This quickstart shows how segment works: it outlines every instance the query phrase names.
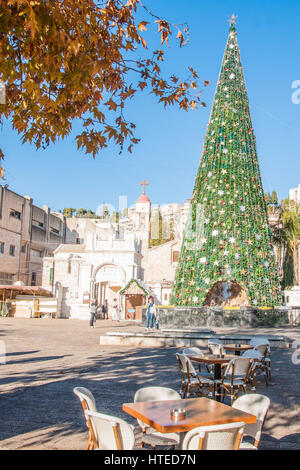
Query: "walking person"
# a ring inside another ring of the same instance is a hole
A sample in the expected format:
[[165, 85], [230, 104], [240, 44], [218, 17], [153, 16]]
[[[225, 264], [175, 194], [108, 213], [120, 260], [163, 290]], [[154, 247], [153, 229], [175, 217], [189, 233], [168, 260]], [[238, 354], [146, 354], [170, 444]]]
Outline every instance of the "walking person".
[[148, 299], [147, 315], [146, 320], [146, 329], [148, 330], [150, 329], [148, 328], [153, 329], [155, 320], [156, 312], [157, 314], [153, 296], [150, 296]]
[[90, 327], [93, 328], [94, 328], [94, 324], [96, 319], [97, 308], [96, 301], [94, 300], [92, 300], [90, 308]]
[[113, 319], [117, 321], [118, 323], [119, 321], [119, 314], [120, 312], [118, 303], [117, 298], [114, 298], [113, 301], [113, 307], [114, 311], [113, 309], [114, 314], [113, 315]]
[[108, 319], [108, 302], [106, 298], [102, 307], [103, 317], [103, 319]]

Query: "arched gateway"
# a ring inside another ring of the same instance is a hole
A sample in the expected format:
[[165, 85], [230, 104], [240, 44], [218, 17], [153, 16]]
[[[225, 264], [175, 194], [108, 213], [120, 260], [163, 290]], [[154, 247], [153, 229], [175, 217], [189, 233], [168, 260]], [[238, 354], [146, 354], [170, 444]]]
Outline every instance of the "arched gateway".
[[119, 291], [124, 287], [126, 280], [126, 274], [124, 270], [121, 266], [111, 263], [104, 263], [97, 267], [94, 271], [91, 280], [91, 297], [96, 300], [98, 305], [107, 303], [104, 301], [107, 301], [109, 308], [109, 316], [111, 316], [111, 309], [110, 307], [113, 303], [113, 299], [119, 297]]

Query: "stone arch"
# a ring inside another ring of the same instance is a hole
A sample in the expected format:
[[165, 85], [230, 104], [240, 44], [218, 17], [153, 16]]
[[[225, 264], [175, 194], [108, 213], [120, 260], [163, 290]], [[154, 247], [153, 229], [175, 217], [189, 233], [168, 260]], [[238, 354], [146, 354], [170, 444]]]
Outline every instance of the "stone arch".
[[230, 307], [238, 306], [240, 307], [249, 305], [249, 301], [247, 291], [244, 286], [234, 280], [230, 281], [219, 281], [214, 284], [209, 291], [203, 304], [209, 306], [215, 306]]
[[123, 267], [114, 263], [110, 262], [105, 262], [107, 263], [103, 263], [95, 268], [92, 275], [91, 280], [92, 282], [96, 282], [96, 278], [98, 273], [102, 268], [109, 267], [114, 267], [121, 270], [123, 274], [124, 280], [123, 282], [125, 283], [126, 281], [126, 273]]

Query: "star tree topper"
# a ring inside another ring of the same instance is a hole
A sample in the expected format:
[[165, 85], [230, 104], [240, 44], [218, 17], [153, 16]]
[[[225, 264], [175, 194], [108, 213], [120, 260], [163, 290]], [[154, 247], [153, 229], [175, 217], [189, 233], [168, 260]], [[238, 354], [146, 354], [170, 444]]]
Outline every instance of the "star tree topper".
[[237, 15], [232, 14], [232, 15], [229, 20], [230, 25], [235, 25], [237, 21]]

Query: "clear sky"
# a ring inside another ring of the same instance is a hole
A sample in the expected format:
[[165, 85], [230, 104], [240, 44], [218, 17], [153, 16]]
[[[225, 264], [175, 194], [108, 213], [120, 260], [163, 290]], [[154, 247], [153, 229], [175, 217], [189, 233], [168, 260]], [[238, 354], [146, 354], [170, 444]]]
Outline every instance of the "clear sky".
[[[131, 101], [126, 116], [135, 122], [137, 135], [143, 139], [134, 149], [133, 154], [124, 153], [119, 156], [119, 149], [112, 145], [94, 159], [78, 151], [75, 141], [76, 125], [70, 137], [51, 146], [47, 149], [37, 151], [33, 146], [21, 144], [18, 134], [10, 130], [9, 124], [5, 123], [0, 131], [1, 147], [5, 153], [4, 166], [9, 187], [22, 195], [30, 195], [38, 206], [45, 204], [56, 210], [66, 207], [83, 208], [95, 210], [104, 202], [114, 205], [118, 209], [118, 195], [126, 195], [130, 206], [136, 201], [142, 189], [139, 183], [145, 178], [150, 183], [146, 191], [154, 205], [175, 202], [182, 203], [191, 196], [201, 153], [207, 124], [229, 29], [228, 19], [233, 13], [238, 16], [237, 25], [238, 38], [250, 104], [264, 189], [267, 193], [276, 189], [279, 199], [287, 198], [289, 188], [297, 187], [300, 182], [300, 105], [292, 103], [292, 83], [300, 79], [299, 44], [300, 0], [184, 0], [144, 0], [153, 11], [175, 23], [187, 22], [190, 29], [190, 44], [180, 50], [173, 40], [167, 52], [168, 60], [164, 67], [165, 75], [178, 74], [185, 79], [188, 65], [194, 67], [202, 79], [210, 81], [211, 85], [203, 90], [203, 98], [208, 107], [187, 112], [172, 107], [167, 110], [145, 91]], [[159, 36], [153, 31], [145, 37], [155, 49], [159, 48]]]

